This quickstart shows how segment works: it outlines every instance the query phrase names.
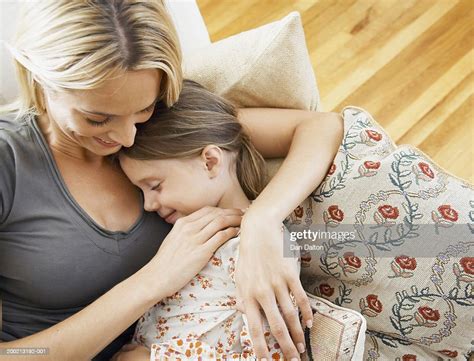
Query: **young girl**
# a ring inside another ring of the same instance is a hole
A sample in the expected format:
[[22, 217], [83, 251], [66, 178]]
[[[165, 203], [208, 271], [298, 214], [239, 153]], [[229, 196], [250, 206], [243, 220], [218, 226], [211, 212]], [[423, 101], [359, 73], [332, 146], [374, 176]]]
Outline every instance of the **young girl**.
[[[207, 206], [246, 209], [263, 188], [266, 176], [264, 160], [253, 146], [241, 125], [237, 120], [235, 108], [223, 99], [211, 93], [193, 81], [185, 81], [179, 100], [172, 108], [157, 108], [158, 119], [154, 117], [138, 127], [134, 145], [130, 148], [122, 148], [119, 157], [122, 168], [132, 182], [143, 190], [146, 210], [156, 212], [169, 223], [173, 224], [181, 218]], [[160, 302], [142, 316], [137, 326], [133, 341], [151, 348], [151, 360], [174, 359], [196, 359], [200, 357], [205, 360], [237, 358], [244, 359], [255, 359], [246, 318], [237, 305], [234, 272], [238, 256], [239, 236], [230, 240], [217, 250], [207, 266], [176, 294]], [[268, 323], [264, 321], [265, 335], [272, 359], [284, 358], [278, 344], [269, 331]], [[298, 267], [296, 257], [293, 266]]]

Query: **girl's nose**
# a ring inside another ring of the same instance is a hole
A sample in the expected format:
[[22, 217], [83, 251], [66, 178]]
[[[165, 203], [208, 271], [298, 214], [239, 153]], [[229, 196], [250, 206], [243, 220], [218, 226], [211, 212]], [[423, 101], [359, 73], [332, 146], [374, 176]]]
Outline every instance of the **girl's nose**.
[[144, 209], [149, 212], [153, 212], [158, 210], [160, 207], [157, 197], [153, 197], [147, 196], [145, 195]]

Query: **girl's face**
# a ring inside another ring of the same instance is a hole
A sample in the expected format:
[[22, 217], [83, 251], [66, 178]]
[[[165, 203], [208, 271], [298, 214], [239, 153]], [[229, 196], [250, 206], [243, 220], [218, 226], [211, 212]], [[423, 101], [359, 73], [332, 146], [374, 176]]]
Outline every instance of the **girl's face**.
[[146, 211], [156, 212], [167, 222], [173, 224], [180, 218], [190, 214], [206, 206], [217, 206], [222, 196], [222, 187], [217, 178], [212, 176], [204, 161], [199, 156], [189, 159], [137, 160], [121, 155], [120, 160], [121, 167], [130, 180], [143, 191], [145, 202], [144, 207]]
[[77, 90], [65, 92], [57, 92], [45, 91], [45, 97], [48, 122], [52, 137], [55, 146], [67, 149], [85, 149], [96, 155], [103, 156], [115, 153], [123, 146], [129, 147], [133, 144], [136, 131], [135, 124], [147, 121], [151, 116], [160, 89], [161, 71], [148, 69], [146, 70], [130, 71], [119, 77], [106, 81], [100, 88], [89, 90]]

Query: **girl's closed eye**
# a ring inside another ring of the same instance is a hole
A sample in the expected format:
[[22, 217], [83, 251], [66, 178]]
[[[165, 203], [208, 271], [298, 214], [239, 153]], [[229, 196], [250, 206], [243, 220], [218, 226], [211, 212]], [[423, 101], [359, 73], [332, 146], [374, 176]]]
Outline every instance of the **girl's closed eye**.
[[156, 103], [153, 104], [147, 108], [141, 111], [143, 113], [148, 113], [153, 111], [155, 107]]
[[157, 190], [159, 190], [161, 187], [161, 182], [159, 182], [159, 183], [151, 187], [151, 189], [152, 191]]

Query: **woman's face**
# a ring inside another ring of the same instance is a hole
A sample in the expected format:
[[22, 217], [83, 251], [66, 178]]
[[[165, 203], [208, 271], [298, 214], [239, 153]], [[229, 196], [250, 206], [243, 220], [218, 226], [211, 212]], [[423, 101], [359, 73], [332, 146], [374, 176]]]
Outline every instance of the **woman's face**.
[[133, 144], [136, 131], [135, 124], [147, 121], [152, 114], [160, 89], [161, 71], [148, 69], [147, 70], [129, 71], [121, 76], [107, 81], [99, 88], [90, 90], [77, 90], [59, 93], [57, 92], [45, 91], [46, 108], [55, 147], [74, 148], [85, 149], [96, 155], [105, 156], [117, 152], [122, 146], [129, 147]]
[[220, 180], [209, 176], [205, 163], [198, 157], [187, 159], [137, 160], [121, 155], [120, 162], [122, 169], [130, 180], [143, 191], [145, 200], [144, 207], [146, 211], [156, 212], [167, 222], [173, 224], [180, 218], [190, 214], [206, 206], [217, 206], [222, 195], [222, 185]]

